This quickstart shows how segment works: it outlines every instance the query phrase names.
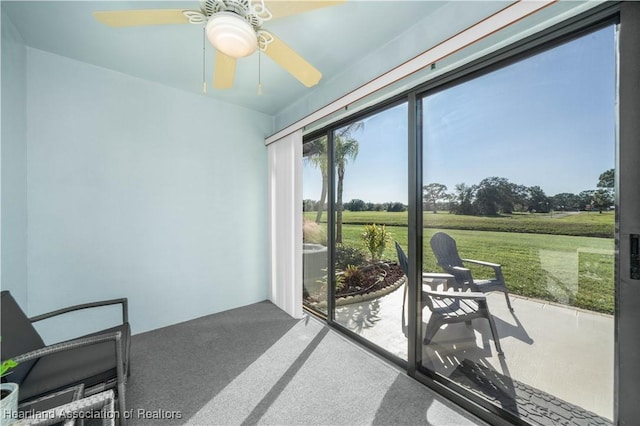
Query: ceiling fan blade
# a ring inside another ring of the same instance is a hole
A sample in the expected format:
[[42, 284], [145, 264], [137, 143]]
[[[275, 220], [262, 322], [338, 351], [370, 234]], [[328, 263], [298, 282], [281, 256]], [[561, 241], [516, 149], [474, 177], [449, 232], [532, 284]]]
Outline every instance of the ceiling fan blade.
[[236, 59], [216, 50], [216, 55], [215, 59], [213, 84], [215, 89], [227, 89], [233, 87], [236, 65]]
[[267, 55], [307, 87], [311, 87], [318, 84], [323, 75], [308, 62], [276, 36], [270, 33], [274, 40], [268, 44], [265, 50]]
[[313, 10], [344, 3], [347, 0], [300, 0], [296, 1], [286, 0], [269, 0], [266, 5], [267, 8], [272, 15], [274, 19], [298, 14]]
[[183, 14], [183, 10], [177, 9], [151, 9], [147, 10], [127, 10], [94, 12], [93, 14], [97, 21], [109, 26], [114, 27], [142, 26], [151, 25], [178, 24], [185, 24], [189, 22], [188, 18]]

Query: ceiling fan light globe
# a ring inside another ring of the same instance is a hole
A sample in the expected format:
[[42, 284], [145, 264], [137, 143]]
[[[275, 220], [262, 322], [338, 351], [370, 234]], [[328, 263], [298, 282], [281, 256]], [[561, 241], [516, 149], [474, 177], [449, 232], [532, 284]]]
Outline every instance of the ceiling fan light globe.
[[226, 55], [236, 58], [248, 56], [257, 50], [258, 45], [256, 32], [250, 24], [241, 17], [231, 12], [220, 12], [211, 16], [206, 26], [206, 32], [209, 42], [217, 49]]

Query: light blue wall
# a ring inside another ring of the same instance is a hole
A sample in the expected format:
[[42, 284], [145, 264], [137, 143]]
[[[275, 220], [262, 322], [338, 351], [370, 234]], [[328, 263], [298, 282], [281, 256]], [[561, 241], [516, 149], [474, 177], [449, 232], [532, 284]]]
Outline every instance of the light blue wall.
[[1, 52], [2, 56], [1, 79], [2, 104], [1, 108], [1, 183], [0, 198], [1, 236], [0, 243], [1, 257], [0, 268], [1, 280], [0, 287], [4, 290], [10, 290], [18, 302], [23, 306], [27, 305], [27, 168], [26, 115], [26, 48], [20, 35], [16, 28], [6, 15], [1, 13]]
[[[141, 332], [266, 299], [268, 295], [267, 194], [267, 164], [264, 137], [272, 131], [272, 117], [41, 51], [27, 48], [28, 190], [29, 314], [38, 314], [64, 305], [99, 299], [129, 297], [132, 332]], [[48, 337], [62, 338], [60, 323], [41, 329]], [[90, 325], [100, 325], [111, 313], [92, 317]]]

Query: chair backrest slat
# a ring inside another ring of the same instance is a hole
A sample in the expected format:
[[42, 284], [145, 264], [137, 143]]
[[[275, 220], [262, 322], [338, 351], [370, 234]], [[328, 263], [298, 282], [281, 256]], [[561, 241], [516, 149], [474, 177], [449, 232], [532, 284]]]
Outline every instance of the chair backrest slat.
[[[397, 241], [395, 244], [398, 260], [402, 270], [407, 278], [405, 285], [407, 290], [409, 285], [408, 278], [408, 259], [404, 251]], [[422, 298], [423, 308], [426, 304], [432, 311], [434, 308], [433, 301], [424, 291], [422, 294]]]
[[404, 273], [404, 274], [408, 276], [408, 259], [402, 248], [397, 241], [396, 243], [395, 241], [395, 245], [399, 263]]
[[447, 234], [442, 232], [437, 232], [431, 237], [430, 244], [438, 263], [442, 267], [449, 268], [457, 266], [461, 267], [463, 264], [462, 260], [459, 256], [455, 240]]
[[430, 244], [433, 252], [436, 258], [438, 265], [443, 268], [444, 271], [455, 276], [456, 284], [459, 288], [464, 288], [465, 284], [469, 283], [472, 279], [470, 272], [466, 271], [456, 270], [455, 267], [464, 267], [463, 262], [459, 255], [456, 242], [451, 236], [443, 232], [437, 232], [431, 237]]

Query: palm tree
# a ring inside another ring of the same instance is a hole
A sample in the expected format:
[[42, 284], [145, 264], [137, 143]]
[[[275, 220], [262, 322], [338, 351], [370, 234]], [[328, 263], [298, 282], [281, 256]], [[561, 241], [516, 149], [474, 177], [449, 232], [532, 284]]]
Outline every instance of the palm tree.
[[343, 205], [342, 197], [343, 195], [343, 184], [346, 164], [351, 160], [352, 161], [356, 159], [359, 151], [359, 144], [357, 140], [350, 138], [344, 138], [340, 136], [336, 136], [335, 139], [334, 150], [334, 154], [337, 172], [336, 211], [336, 243], [342, 243], [342, 227]]
[[[358, 153], [358, 141], [351, 138], [351, 134], [356, 131], [363, 128], [364, 122], [356, 122], [348, 125], [339, 130], [334, 133], [334, 159], [338, 175], [336, 201], [336, 242], [342, 243], [342, 218], [343, 204], [342, 199], [345, 168], [346, 164], [351, 160], [355, 160]], [[316, 223], [320, 223], [326, 201], [328, 184], [328, 176], [329, 170], [327, 152], [327, 137], [321, 137], [305, 145], [305, 160], [319, 169], [322, 175], [322, 183], [321, 194], [318, 206], [318, 211], [316, 217]]]
[[319, 169], [322, 176], [322, 183], [320, 199], [318, 203], [318, 209], [315, 222], [320, 223], [326, 200], [327, 195], [328, 173], [327, 148], [327, 137], [322, 137], [313, 141], [308, 144], [308, 150], [305, 156], [305, 160]]

